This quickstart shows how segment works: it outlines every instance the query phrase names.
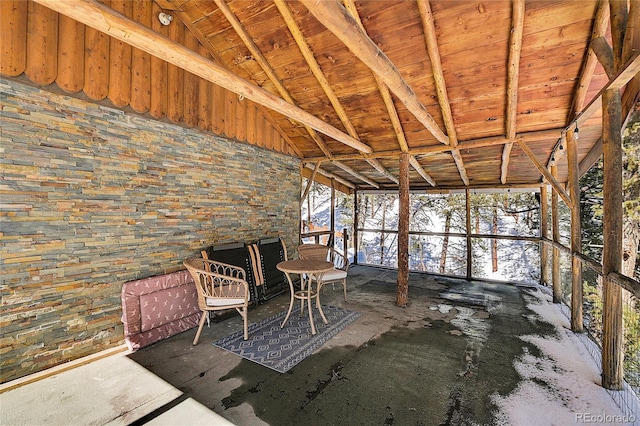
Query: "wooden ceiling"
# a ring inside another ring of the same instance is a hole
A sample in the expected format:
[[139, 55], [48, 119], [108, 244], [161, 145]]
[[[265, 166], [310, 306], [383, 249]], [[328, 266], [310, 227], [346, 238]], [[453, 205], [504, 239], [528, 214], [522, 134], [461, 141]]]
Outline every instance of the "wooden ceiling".
[[[160, 9], [174, 18], [168, 30], [157, 31], [157, 23], [144, 25], [145, 20], [117, 13], [109, 1], [100, 3], [89, 0], [35, 0], [44, 5], [128, 43], [266, 107], [285, 140], [309, 167], [354, 189], [397, 189], [400, 153], [409, 153], [411, 189], [454, 189], [468, 187], [536, 187], [545, 179], [566, 183], [568, 171], [562, 138], [579, 126], [578, 158], [582, 173], [600, 156], [602, 129], [599, 94], [606, 87], [636, 84], [640, 61], [637, 50], [630, 50], [628, 63], [621, 72], [610, 76], [598, 61], [594, 41], [609, 43], [609, 2], [589, 1], [456, 0], [296, 1], [272, 0], [155, 0], [154, 11]], [[166, 33], [181, 23], [200, 43], [182, 50]], [[628, 105], [637, 99], [637, 86], [628, 85], [622, 102]], [[638, 18], [631, 12], [628, 26], [637, 25]], [[546, 170], [555, 163], [555, 178]]]

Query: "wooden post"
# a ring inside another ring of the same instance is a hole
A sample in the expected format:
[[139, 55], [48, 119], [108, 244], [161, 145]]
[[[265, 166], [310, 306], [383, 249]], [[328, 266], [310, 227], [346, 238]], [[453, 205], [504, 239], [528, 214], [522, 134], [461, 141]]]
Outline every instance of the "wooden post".
[[623, 309], [621, 287], [607, 278], [611, 272], [619, 272], [622, 267], [622, 225], [623, 221], [622, 196], [622, 175], [621, 96], [619, 90], [607, 90], [603, 95], [603, 146], [604, 172], [603, 201], [604, 221], [603, 274], [604, 289], [603, 291], [602, 384], [605, 388], [619, 390], [623, 385], [623, 328], [622, 315]]
[[358, 252], [359, 248], [358, 239], [358, 230], [360, 213], [359, 208], [359, 202], [358, 191], [354, 189], [354, 205], [353, 238], [354, 255], [354, 259], [353, 263], [358, 265]]
[[547, 200], [548, 196], [547, 185], [543, 184], [540, 188], [540, 235], [543, 240], [540, 245], [541, 261], [540, 280], [542, 285], [549, 285], [548, 256], [548, 249], [547, 244], [543, 241], [548, 239], [549, 234], [548, 223], [548, 205]]
[[[560, 263], [560, 250], [554, 245], [552, 252], [552, 281], [553, 303], [560, 303], [562, 299], [561, 288]], [[558, 192], [552, 187], [552, 198], [551, 202], [552, 206], [552, 235], [554, 243], [559, 243], [559, 214], [558, 203], [559, 201]], [[552, 175], [557, 175], [557, 166], [554, 165], [550, 167]]]
[[465, 190], [465, 197], [466, 219], [466, 254], [467, 258], [466, 277], [467, 281], [472, 279], [472, 242], [470, 236], [471, 232], [470, 197], [470, 191], [467, 187]]
[[399, 213], [398, 236], [398, 273], [396, 295], [396, 305], [402, 307], [406, 307], [408, 302], [408, 277], [409, 273], [408, 262], [409, 217], [409, 155], [405, 153], [400, 154], [399, 169]]
[[569, 193], [572, 201], [571, 212], [571, 230], [572, 274], [571, 320], [571, 329], [575, 332], [583, 332], [583, 295], [582, 266], [580, 258], [575, 255], [582, 252], [581, 229], [580, 191], [579, 184], [579, 166], [577, 141], [574, 136], [574, 130], [569, 130], [566, 136], [567, 147], [568, 181]]
[[330, 224], [330, 231], [331, 233], [329, 237], [331, 241], [331, 246], [335, 248], [335, 237], [336, 233], [335, 224], [335, 179], [331, 178], [331, 186], [330, 188], [331, 192], [330, 197], [331, 195], [331, 201]]

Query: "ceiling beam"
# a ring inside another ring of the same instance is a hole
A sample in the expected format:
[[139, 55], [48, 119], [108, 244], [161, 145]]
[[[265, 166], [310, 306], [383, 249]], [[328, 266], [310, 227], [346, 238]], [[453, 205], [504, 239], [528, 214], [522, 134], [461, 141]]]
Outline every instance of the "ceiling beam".
[[[535, 142], [546, 139], [556, 139], [566, 129], [562, 128], [553, 129], [516, 134], [516, 138], [508, 139], [502, 136], [494, 137], [490, 137], [467, 141], [459, 143], [458, 148], [461, 151], [476, 149], [485, 147], [502, 145], [520, 140], [527, 142]], [[431, 155], [446, 152], [453, 150], [452, 146], [438, 145], [431, 145], [431, 146], [412, 148], [408, 151], [412, 155]], [[403, 152], [399, 150], [390, 150], [386, 151], [377, 151], [366, 156], [372, 158], [380, 158], [397, 157]], [[363, 158], [358, 154], [346, 154], [342, 155], [335, 155], [334, 159], [339, 161], [348, 160], [355, 160]], [[313, 161], [324, 160], [324, 157], [307, 157], [304, 161]]]
[[[379, 76], [375, 73], [372, 73], [384, 103], [397, 139], [401, 152], [404, 153], [409, 151], [408, 144], [394, 103], [389, 89]], [[345, 7], [353, 17], [364, 32], [366, 32], [359, 15], [354, 0], [344, 0]], [[415, 157], [411, 156], [410, 163], [419, 174], [432, 185], [435, 186], [435, 182], [421, 166]], [[396, 178], [395, 183], [399, 182]], [[429, 179], [425, 178], [426, 175]]]
[[[438, 46], [434, 20], [429, 0], [420, 0], [417, 2], [425, 37], [425, 41], [431, 64], [437, 97], [440, 107], [449, 140], [449, 145], [454, 148], [458, 146], [458, 140], [448, 96], [446, 84], [442, 67], [441, 58]], [[462, 180], [465, 185], [469, 185], [469, 181], [464, 163], [459, 150], [453, 149], [451, 153]]]
[[[507, 93], [506, 122], [505, 136], [509, 139], [514, 139], [516, 132], [517, 108], [518, 101], [519, 73], [525, 13], [525, 4], [524, 0], [514, 0], [512, 3], [511, 28], [509, 47], [509, 57], [508, 70]], [[501, 168], [501, 184], [507, 183], [509, 161], [513, 143], [506, 143], [503, 148]]]
[[[226, 4], [224, 0], [214, 0], [219, 9], [239, 36], [253, 57], [263, 70], [277, 90], [281, 97], [292, 105], [297, 105], [287, 89], [282, 83], [269, 63], [246, 30]], [[327, 158], [331, 158], [331, 152], [325, 143], [315, 130], [306, 124], [305, 129]], [[199, 34], [194, 28], [192, 31]]]
[[250, 83], [232, 73], [213, 61], [209, 60], [162, 35], [155, 32], [94, 0], [33, 0], [38, 3], [104, 33], [179, 67], [195, 75], [286, 116], [310, 127], [350, 147], [367, 154], [373, 152], [370, 147], [335, 128], [309, 113], [289, 103], [258, 86]]
[[365, 64], [375, 73], [376, 73], [389, 88], [426, 129], [428, 129], [437, 140], [445, 144], [449, 144], [449, 138], [442, 131], [408, 84], [404, 80], [395, 66], [388, 58], [358, 25], [349, 12], [336, 0], [319, 1], [315, 0], [300, 0], [310, 12]]
[[371, 186], [377, 189], [380, 187], [379, 184], [371, 180], [365, 176], [359, 173], [350, 167], [339, 161], [331, 161], [331, 163], [348, 173], [359, 178], [361, 180]]
[[[318, 174], [334, 180], [351, 189], [357, 189], [355, 184], [321, 168], [318, 168]], [[305, 167], [309, 169], [314, 170], [314, 165], [311, 163], [305, 163]]]
[[[284, 20], [307, 64], [329, 100], [340, 120], [350, 136], [357, 140], [361, 140], [347, 113], [331, 86], [317, 61], [302, 32], [295, 20], [288, 6], [284, 0], [273, 0]], [[377, 161], [373, 162], [366, 160], [376, 170], [396, 183], [399, 181]]]

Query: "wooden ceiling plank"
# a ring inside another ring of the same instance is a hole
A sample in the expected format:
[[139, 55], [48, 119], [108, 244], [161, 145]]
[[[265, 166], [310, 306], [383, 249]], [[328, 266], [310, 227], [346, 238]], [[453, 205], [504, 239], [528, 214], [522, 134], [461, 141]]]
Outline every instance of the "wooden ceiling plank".
[[[505, 134], [508, 139], [514, 138], [516, 133], [516, 124], [518, 97], [520, 59], [521, 55], [525, 13], [525, 4], [524, 0], [514, 0], [512, 3], [512, 18], [510, 39], [509, 44], [509, 57], [508, 70], [507, 93], [506, 124]], [[513, 144], [508, 142], [503, 148], [501, 168], [501, 184], [507, 183], [510, 155]]]
[[449, 138], [439, 127], [433, 118], [428, 112], [415, 93], [402, 77], [396, 67], [378, 47], [361, 29], [348, 11], [338, 1], [328, 1], [300, 0], [313, 15], [339, 39], [364, 63], [376, 74], [380, 76], [383, 81], [425, 128], [429, 130], [438, 141], [445, 144], [449, 144]]
[[279, 98], [262, 88], [246, 81], [230, 72], [221, 66], [133, 21], [94, 0], [33, 0], [36, 2], [86, 24], [149, 53], [165, 60], [224, 88], [313, 128], [355, 149], [367, 154], [373, 152], [370, 147], [344, 133], [307, 112]]

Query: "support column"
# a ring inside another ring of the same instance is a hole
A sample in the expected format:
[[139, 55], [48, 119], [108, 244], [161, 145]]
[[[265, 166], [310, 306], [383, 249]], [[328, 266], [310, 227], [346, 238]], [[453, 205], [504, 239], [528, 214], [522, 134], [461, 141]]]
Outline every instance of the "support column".
[[[562, 299], [560, 268], [560, 250], [554, 245], [552, 252], [552, 281], [553, 303], [560, 303]], [[559, 208], [558, 210], [559, 197], [557, 191], [552, 187], [551, 205], [552, 203], [552, 235], [554, 243], [558, 244], [560, 239], [559, 230]], [[551, 168], [552, 177], [556, 178], [557, 174], [557, 166], [553, 165]]]
[[408, 303], [408, 281], [409, 269], [408, 265], [409, 213], [409, 155], [405, 153], [400, 154], [399, 169], [399, 212], [398, 235], [398, 273], [396, 295], [396, 305], [402, 307], [406, 307]]
[[466, 212], [466, 254], [467, 258], [466, 277], [467, 281], [472, 279], [472, 243], [470, 235], [471, 233], [470, 196], [470, 190], [466, 188], [465, 192]]
[[581, 216], [580, 199], [579, 176], [579, 166], [577, 141], [574, 136], [574, 130], [569, 130], [566, 135], [567, 139], [568, 183], [570, 197], [572, 202], [571, 211], [571, 226], [572, 280], [571, 315], [571, 329], [575, 332], [583, 332], [583, 291], [582, 268], [581, 260], [575, 255], [581, 253], [582, 249], [581, 232]]
[[358, 231], [360, 212], [359, 199], [357, 190], [354, 190], [354, 212], [353, 239], [354, 257], [353, 264], [358, 264], [358, 257], [359, 247], [358, 240], [359, 234], [358, 236]]
[[541, 261], [540, 281], [542, 285], [547, 285], [551, 282], [549, 280], [548, 261], [548, 254], [549, 252], [547, 244], [544, 240], [549, 240], [548, 217], [548, 205], [547, 201], [548, 195], [547, 185], [543, 184], [540, 188], [540, 235], [543, 240], [540, 245]]
[[603, 154], [604, 176], [603, 197], [604, 225], [603, 258], [602, 262], [604, 290], [603, 291], [602, 384], [605, 388], [619, 390], [623, 385], [623, 308], [621, 288], [607, 277], [610, 272], [620, 272], [622, 268], [622, 224], [623, 220], [622, 175], [621, 98], [619, 90], [606, 90], [603, 95]]

